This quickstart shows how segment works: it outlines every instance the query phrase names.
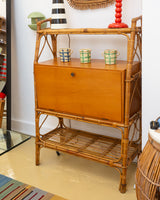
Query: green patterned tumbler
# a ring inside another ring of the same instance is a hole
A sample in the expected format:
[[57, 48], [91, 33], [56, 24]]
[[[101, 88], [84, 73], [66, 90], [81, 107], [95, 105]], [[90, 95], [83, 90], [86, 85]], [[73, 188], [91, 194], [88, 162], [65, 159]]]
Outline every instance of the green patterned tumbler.
[[83, 63], [90, 63], [91, 61], [91, 49], [80, 49], [80, 62]]
[[105, 65], [106, 64], [110, 64], [108, 65], [115, 64], [116, 64], [117, 57], [119, 54], [119, 52], [115, 49], [106, 49], [104, 52]]

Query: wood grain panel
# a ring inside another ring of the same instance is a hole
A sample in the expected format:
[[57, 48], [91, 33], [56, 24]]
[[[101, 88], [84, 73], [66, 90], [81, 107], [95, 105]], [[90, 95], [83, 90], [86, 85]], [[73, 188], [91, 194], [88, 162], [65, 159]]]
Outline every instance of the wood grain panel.
[[122, 77], [124, 78], [124, 72], [119, 71], [99, 70], [95, 69], [89, 70], [91, 69], [72, 68], [68, 67], [66, 68], [62, 67], [50, 66], [35, 64], [35, 69], [36, 91], [38, 103], [38, 108], [48, 109], [58, 111], [58, 112], [69, 113], [82, 116], [89, 116], [89, 117], [113, 120], [120, 122], [122, 121], [122, 113], [124, 109], [124, 89], [122, 89], [123, 82]]

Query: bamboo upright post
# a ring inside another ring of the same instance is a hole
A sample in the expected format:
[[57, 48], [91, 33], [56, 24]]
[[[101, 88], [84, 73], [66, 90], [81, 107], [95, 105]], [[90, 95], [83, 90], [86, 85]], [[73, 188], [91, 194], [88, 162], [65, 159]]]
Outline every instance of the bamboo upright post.
[[3, 114], [4, 112], [5, 100], [0, 100], [0, 129], [2, 126]]
[[[135, 31], [133, 31], [132, 30], [130, 38], [128, 42], [128, 54], [127, 58], [128, 62], [126, 76], [126, 90], [125, 95], [126, 93], [125, 102], [125, 120], [124, 137], [124, 141], [122, 145], [123, 159], [123, 167], [122, 171], [120, 187], [119, 187], [121, 192], [124, 193], [126, 192], [126, 180], [127, 166], [126, 157], [128, 149], [129, 133], [129, 127], [130, 109], [130, 103], [131, 79], [131, 73], [133, 61], [133, 54], [135, 42]], [[134, 30], [136, 29], [136, 26], [137, 20], [141, 20], [142, 19], [141, 17], [139, 18], [133, 19], [132, 22], [131, 28]], [[140, 122], [141, 124], [141, 119]]]
[[[123, 161], [123, 165], [121, 178], [120, 191], [123, 193], [127, 192], [126, 191], [126, 181], [127, 167], [127, 163], [126, 156], [128, 152], [129, 133], [129, 126], [130, 108], [130, 100], [131, 76], [131, 72], [133, 60], [133, 51], [135, 43], [135, 32], [131, 32], [131, 34], [130, 38], [128, 42], [128, 62], [126, 74], [126, 90], [125, 95], [126, 93], [125, 100], [125, 121], [124, 136], [122, 146], [123, 158], [122, 156]], [[130, 27], [134, 30], [136, 28], [136, 24], [134, 20], [132, 23], [132, 27]]]
[[40, 138], [39, 127], [39, 123], [40, 113], [39, 112], [35, 112], [35, 117], [36, 131], [36, 142], [35, 140], [36, 146], [36, 156], [35, 154], [36, 158], [36, 165], [39, 165], [40, 163]]
[[57, 58], [57, 35], [51, 35], [52, 44], [53, 52], [53, 57], [56, 58]]

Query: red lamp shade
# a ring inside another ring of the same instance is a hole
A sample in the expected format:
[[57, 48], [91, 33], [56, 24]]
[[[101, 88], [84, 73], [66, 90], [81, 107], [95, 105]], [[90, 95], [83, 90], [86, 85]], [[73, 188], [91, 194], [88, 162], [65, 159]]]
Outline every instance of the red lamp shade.
[[122, 16], [121, 11], [122, 13], [122, 7], [121, 9], [122, 5], [122, 0], [116, 0], [116, 7], [115, 12], [116, 10], [115, 19], [115, 23], [110, 24], [108, 27], [109, 28], [128, 28], [128, 25], [124, 23], [121, 22], [121, 18]]

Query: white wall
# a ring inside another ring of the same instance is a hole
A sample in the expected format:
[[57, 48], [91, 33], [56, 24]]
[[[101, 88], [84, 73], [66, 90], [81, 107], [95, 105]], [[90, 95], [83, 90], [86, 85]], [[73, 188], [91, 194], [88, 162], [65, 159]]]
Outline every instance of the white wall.
[[[23, 132], [28, 134], [35, 135], [34, 128], [34, 104], [33, 69], [34, 52], [35, 50], [36, 35], [33, 31], [28, 28], [27, 23], [27, 17], [31, 12], [35, 11], [39, 11], [46, 15], [47, 19], [50, 17], [51, 9], [51, 4], [52, 0], [29, 0], [25, 1], [19, 0], [12, 0], [12, 129]], [[126, 59], [126, 39], [123, 37], [97, 36], [75, 36], [71, 35], [71, 47], [74, 52], [72, 56], [75, 57], [79, 57], [79, 49], [84, 48], [92, 48], [92, 58], [102, 58], [101, 53], [107, 48], [115, 48], [119, 50], [120, 54], [119, 59]], [[75, 28], [82, 27], [98, 27], [96, 28], [106, 27], [112, 22], [114, 22], [115, 9], [115, 5], [106, 8], [100, 9], [82, 11], [71, 8], [65, 0], [67, 16], [68, 16], [68, 23], [69, 27]], [[123, 2], [123, 21], [130, 26], [132, 18], [141, 15], [141, 0], [129, 0]], [[110, 128], [102, 127], [91, 124], [87, 124], [79, 122], [72, 121], [72, 126], [77, 128], [81, 128], [90, 131], [94, 131], [98, 133], [110, 132]], [[67, 36], [59, 37], [58, 47], [68, 46]], [[52, 124], [55, 126], [57, 122], [54, 117], [48, 123], [49, 128]]]
[[0, 16], [7, 18], [6, 17], [6, 0], [0, 0]]
[[148, 136], [148, 130], [150, 121], [155, 119], [160, 116], [160, 88], [159, 90], [160, 82], [160, 64], [159, 60], [160, 56], [160, 28], [159, 24], [160, 12], [159, 13], [160, 2], [158, 1], [152, 1], [152, 3], [148, 1], [144, 0], [143, 1], [143, 60], [142, 67], [143, 65], [142, 82], [142, 125], [143, 139], [143, 143], [144, 145], [147, 140]]

